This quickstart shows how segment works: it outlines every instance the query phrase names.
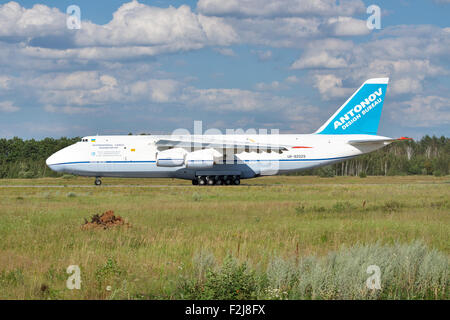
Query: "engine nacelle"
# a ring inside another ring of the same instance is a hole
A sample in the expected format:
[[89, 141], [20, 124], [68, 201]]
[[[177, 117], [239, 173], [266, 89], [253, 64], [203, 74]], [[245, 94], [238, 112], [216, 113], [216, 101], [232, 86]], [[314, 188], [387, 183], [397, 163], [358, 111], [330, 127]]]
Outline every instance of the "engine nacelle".
[[192, 152], [187, 154], [185, 160], [186, 168], [197, 169], [201, 169], [212, 168], [214, 165], [214, 151], [210, 149], [206, 149], [204, 150], [200, 150]]
[[183, 166], [185, 162], [186, 151], [184, 149], [178, 148], [174, 148], [176, 149], [171, 149], [160, 152], [159, 151], [156, 158], [156, 162], [157, 166], [162, 167], [174, 167]]

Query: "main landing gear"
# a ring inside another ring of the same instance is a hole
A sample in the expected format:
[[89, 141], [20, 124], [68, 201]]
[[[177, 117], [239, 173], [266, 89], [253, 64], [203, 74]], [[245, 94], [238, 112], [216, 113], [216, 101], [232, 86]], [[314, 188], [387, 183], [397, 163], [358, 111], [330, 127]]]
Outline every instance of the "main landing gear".
[[102, 182], [99, 177], [96, 177], [95, 184], [96, 186], [100, 186], [102, 183]]
[[192, 184], [195, 185], [206, 185], [210, 186], [215, 185], [240, 185], [240, 176], [198, 176], [192, 180]]

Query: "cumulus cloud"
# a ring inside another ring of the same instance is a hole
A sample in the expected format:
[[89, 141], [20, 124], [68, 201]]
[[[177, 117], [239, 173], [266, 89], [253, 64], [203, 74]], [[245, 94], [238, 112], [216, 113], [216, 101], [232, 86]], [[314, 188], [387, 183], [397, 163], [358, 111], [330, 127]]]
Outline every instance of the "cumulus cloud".
[[321, 27], [323, 30], [328, 31], [329, 34], [337, 36], [357, 36], [366, 35], [370, 33], [370, 31], [367, 27], [366, 20], [361, 20], [346, 16], [341, 16], [337, 17], [333, 17], [328, 19]]
[[257, 55], [259, 60], [261, 61], [265, 61], [270, 60], [273, 56], [273, 54], [271, 50], [251, 50], [252, 53]]
[[288, 77], [284, 80], [288, 83], [296, 83], [300, 81], [298, 78], [299, 77], [294, 76], [290, 76]]
[[76, 90], [74, 89], [93, 90], [98, 89], [105, 84], [114, 84], [116, 81], [110, 77], [104, 75], [100, 75], [98, 71], [79, 71], [81, 72], [65, 73], [52, 73], [43, 75], [29, 80], [28, 84], [33, 87], [44, 89], [57, 90]]
[[230, 48], [214, 48], [214, 52], [215, 51], [221, 54], [221, 55], [234, 57], [235, 55], [236, 57], [236, 53]]
[[323, 98], [326, 100], [333, 98], [336, 98], [350, 96], [352, 93], [353, 89], [349, 88], [344, 88], [342, 79], [337, 77], [333, 74], [315, 74], [315, 82], [314, 86], [318, 89]]
[[38, 4], [34, 5], [31, 9], [27, 9], [21, 6], [16, 2], [9, 2], [0, 6], [0, 21], [2, 21], [2, 28], [0, 28], [0, 39], [16, 38], [16, 41], [33, 37], [54, 36], [63, 34], [68, 29], [64, 28], [66, 21], [66, 16], [57, 9], [48, 7], [44, 5]]
[[224, 20], [238, 32], [240, 42], [245, 43], [261, 45], [272, 47], [287, 47], [298, 48], [303, 46], [310, 39], [319, 36], [324, 32], [320, 30], [322, 19], [315, 17], [310, 17], [306, 18], [302, 17], [259, 18], [239, 18], [231, 17]]
[[336, 68], [343, 68], [347, 66], [347, 62], [341, 57], [335, 57], [331, 56], [327, 51], [323, 51], [319, 53], [314, 55], [305, 56], [298, 60], [294, 62], [291, 66], [292, 69], [296, 69], [319, 68], [327, 68], [331, 69]]
[[329, 38], [329, 39], [318, 40], [310, 42], [301, 57], [291, 65], [291, 69], [306, 69], [315, 68], [319, 69], [323, 68], [327, 69], [344, 68], [348, 66], [353, 50], [354, 45], [352, 41], [344, 41], [342, 40]]
[[239, 110], [244, 111], [250, 111], [260, 109], [265, 105], [261, 104], [261, 96], [254, 92], [248, 90], [236, 89], [203, 89], [191, 88], [186, 90], [181, 99], [191, 105], [208, 110], [227, 111]]
[[237, 41], [238, 37], [233, 28], [218, 17], [210, 17], [192, 12], [189, 6], [183, 5], [178, 8], [171, 7], [163, 8], [154, 7], [142, 4], [134, 0], [121, 6], [113, 15], [113, 19], [105, 25], [100, 25], [87, 21], [82, 21], [82, 29], [72, 32], [66, 28], [66, 16], [57, 9], [48, 7], [44, 5], [36, 5], [29, 9], [25, 9], [15, 2], [10, 2], [0, 6], [0, 18], [2, 25], [0, 32], [0, 40], [23, 43], [19, 50], [24, 55], [36, 58], [49, 59], [79, 59], [116, 60], [122, 58], [129, 59], [130, 57], [153, 56], [165, 53], [199, 49], [208, 46], [227, 46]]
[[286, 0], [282, 1], [260, 0], [199, 0], [197, 4], [197, 10], [205, 15], [222, 16], [235, 16], [258, 17], [283, 17], [290, 16], [313, 15], [329, 16], [336, 15], [351, 15], [365, 11], [364, 3], [359, 0], [342, 0], [338, 2], [334, 0]]
[[89, 113], [98, 112], [98, 109], [91, 108], [87, 107], [82, 107], [64, 106], [60, 106], [46, 105], [44, 108], [45, 111], [51, 113], [62, 113], [70, 115], [80, 114], [84, 114]]
[[183, 5], [178, 8], [171, 7], [165, 8], [152, 7], [136, 1], [132, 1], [121, 6], [113, 15], [113, 19], [107, 25], [98, 25], [87, 22], [83, 24], [83, 28], [76, 34], [75, 41], [78, 46], [168, 46], [187, 50], [200, 45], [228, 45], [236, 41], [236, 35], [232, 27], [224, 23], [220, 18], [203, 16], [192, 12], [189, 6]]
[[274, 81], [270, 83], [265, 83], [261, 82], [256, 84], [255, 87], [256, 89], [261, 91], [270, 90], [278, 90], [283, 88], [284, 87], [283, 84], [278, 81]]
[[178, 89], [180, 84], [176, 81], [171, 79], [152, 79], [147, 81], [140, 81], [135, 83], [130, 86], [130, 92], [134, 99], [138, 99], [144, 97], [148, 97], [151, 101], [156, 102], [167, 102], [175, 100], [176, 98], [174, 95]]
[[280, 90], [284, 90], [288, 89], [294, 84], [299, 82], [299, 79], [295, 76], [290, 76], [281, 81], [273, 81], [269, 83], [260, 82], [258, 83], [254, 86], [256, 90], [261, 91]]
[[4, 112], [9, 113], [16, 112], [20, 110], [20, 108], [14, 105], [15, 104], [11, 101], [2, 101], [4, 102], [0, 102], [0, 112]]
[[395, 113], [391, 112], [391, 117], [396, 119], [400, 116], [409, 127], [429, 127], [441, 125], [450, 125], [450, 101], [448, 97], [447, 98], [439, 96], [424, 96], [420, 95], [414, 97], [410, 100], [406, 101], [401, 104], [402, 108], [396, 111]]
[[11, 78], [7, 76], [0, 76], [0, 89], [9, 89], [10, 87]]
[[[133, 1], [121, 5], [108, 23], [102, 25], [83, 20], [81, 30], [67, 30], [65, 13], [41, 4], [27, 9], [13, 1], [0, 6], [0, 57], [2, 74], [0, 80], [0, 112], [17, 112], [31, 101], [46, 112], [55, 114], [80, 115], [101, 111], [145, 110], [164, 112], [165, 119], [170, 110], [177, 113], [181, 110], [202, 110], [202, 115], [220, 113], [222, 123], [235, 123], [236, 119], [224, 119], [227, 114], [238, 114], [243, 123], [256, 125], [262, 123], [297, 129], [315, 129], [322, 120], [317, 118], [325, 113], [307, 101], [298, 104], [295, 88], [300, 88], [299, 95], [315, 89], [323, 100], [343, 99], [350, 96], [363, 81], [372, 77], [390, 76], [389, 96], [393, 104], [390, 110], [419, 126], [420, 120], [417, 112], [421, 104], [432, 116], [423, 118], [422, 126], [448, 124], [448, 100], [442, 90], [427, 85], [427, 80], [448, 77], [448, 53], [450, 49], [450, 28], [440, 28], [432, 25], [394, 26], [370, 34], [363, 20], [359, 20], [357, 14], [365, 12], [364, 3], [358, 0], [339, 1], [329, 0], [286, 0], [277, 2], [266, 0], [199, 0], [196, 11], [187, 6], [161, 8]], [[227, 77], [222, 77], [220, 87], [195, 87], [192, 75], [165, 72], [159, 59], [149, 57], [201, 49], [207, 47], [225, 56], [237, 56], [230, 45], [246, 45], [256, 60], [276, 64], [277, 79], [264, 78], [248, 85], [252, 90], [223, 85]], [[287, 62], [282, 48], [291, 48], [290, 52], [297, 52], [296, 58]], [[174, 113], [171, 121], [180, 116]]]
[[[411, 27], [401, 26], [397, 27], [390, 27], [385, 30], [373, 40], [356, 44], [352, 40], [324, 39], [310, 42], [299, 58], [291, 65], [291, 69], [309, 69], [321, 95], [325, 100], [335, 97], [342, 97], [347, 90], [340, 89], [344, 80], [356, 88], [364, 81], [373, 77], [391, 77], [389, 89], [391, 95], [415, 94], [421, 93], [424, 87], [424, 82], [427, 78], [431, 78], [448, 75], [450, 71], [439, 61], [445, 59], [445, 52], [450, 52], [450, 39], [447, 35], [445, 29], [431, 26], [421, 26]], [[333, 74], [324, 74], [324, 69], [333, 70]], [[327, 89], [326, 81], [331, 81]]]

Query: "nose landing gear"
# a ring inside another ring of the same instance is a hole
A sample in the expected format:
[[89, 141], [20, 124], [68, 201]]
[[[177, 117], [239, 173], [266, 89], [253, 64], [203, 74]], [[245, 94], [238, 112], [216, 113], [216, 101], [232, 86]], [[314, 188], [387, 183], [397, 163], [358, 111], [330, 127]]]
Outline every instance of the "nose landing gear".
[[102, 182], [99, 177], [96, 177], [96, 178], [95, 182], [94, 182], [96, 186], [100, 186], [102, 183]]

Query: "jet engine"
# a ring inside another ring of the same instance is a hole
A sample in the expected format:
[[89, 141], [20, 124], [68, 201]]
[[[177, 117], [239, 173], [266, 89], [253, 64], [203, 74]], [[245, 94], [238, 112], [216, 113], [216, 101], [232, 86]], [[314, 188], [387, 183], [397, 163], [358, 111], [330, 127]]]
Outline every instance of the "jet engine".
[[212, 168], [214, 164], [214, 150], [210, 149], [203, 149], [205, 150], [200, 150], [188, 153], [186, 156], [185, 160], [186, 168], [197, 169], [201, 169]]
[[162, 167], [174, 167], [183, 166], [185, 162], [185, 157], [187, 152], [184, 149], [180, 148], [173, 148], [175, 149], [171, 149], [160, 152], [157, 153], [156, 162], [157, 166]]

